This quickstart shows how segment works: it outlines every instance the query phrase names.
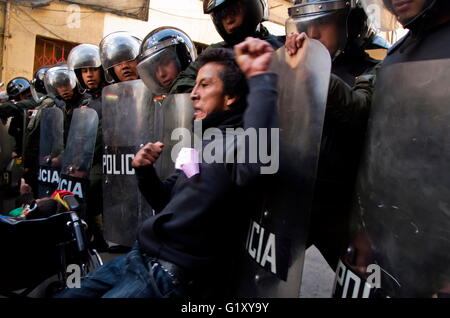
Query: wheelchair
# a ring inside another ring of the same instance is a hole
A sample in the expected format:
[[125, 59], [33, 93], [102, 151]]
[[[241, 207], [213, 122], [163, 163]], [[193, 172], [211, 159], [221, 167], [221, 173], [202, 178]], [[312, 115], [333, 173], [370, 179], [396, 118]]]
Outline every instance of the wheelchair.
[[80, 277], [85, 276], [88, 272], [104, 264], [97, 251], [89, 246], [86, 233], [87, 225], [77, 214], [77, 202], [74, 197], [70, 206], [70, 211], [56, 214], [43, 219], [19, 220], [11, 218], [0, 218], [0, 295], [8, 297], [29, 297], [29, 294], [50, 279], [58, 278], [47, 286], [44, 297], [50, 297], [67, 286], [68, 278], [71, 273], [67, 271], [69, 265], [75, 265], [79, 270]]

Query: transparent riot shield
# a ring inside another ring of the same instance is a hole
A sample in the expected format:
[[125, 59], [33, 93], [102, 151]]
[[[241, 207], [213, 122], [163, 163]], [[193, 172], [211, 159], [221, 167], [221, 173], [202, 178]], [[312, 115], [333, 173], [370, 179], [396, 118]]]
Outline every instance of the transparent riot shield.
[[131, 165], [132, 160], [141, 146], [153, 141], [154, 121], [154, 110], [152, 104], [152, 94], [146, 87], [140, 79], [111, 85], [104, 88], [102, 94], [102, 107], [103, 118], [102, 122], [104, 146], [103, 157], [103, 199], [104, 235], [105, 239], [111, 242], [126, 246], [132, 246], [135, 240], [138, 229], [144, 220], [153, 214], [151, 207], [140, 193], [137, 183], [135, 172]]
[[85, 202], [89, 188], [89, 174], [93, 159], [99, 119], [96, 111], [88, 108], [83, 109], [79, 108], [74, 111], [66, 144], [63, 156], [58, 189], [70, 191], [74, 193], [83, 202]]
[[40, 133], [39, 156], [38, 189], [38, 193], [37, 198], [49, 197], [56, 189], [59, 183], [59, 175], [61, 168], [61, 157], [64, 149], [63, 138], [63, 111], [57, 107], [42, 109], [40, 121]]
[[364, 153], [357, 180], [351, 227], [351, 240], [346, 253], [341, 259], [337, 268], [334, 293], [334, 297], [438, 297], [449, 294], [450, 280], [450, 141], [450, 101], [449, 76], [450, 59], [395, 64], [382, 68], [377, 77], [377, 81], [368, 128]]
[[[27, 120], [27, 114], [26, 110], [22, 110], [23, 114], [20, 118], [12, 118], [0, 123], [1, 128], [0, 137], [0, 170], [1, 174], [0, 178], [1, 200], [2, 198], [4, 210], [8, 211], [15, 207], [15, 200], [19, 195], [20, 184], [24, 173], [23, 164], [24, 139], [25, 135], [24, 133]], [[16, 119], [16, 124], [20, 125], [21, 129], [17, 131], [17, 135], [13, 138], [10, 134], [10, 127]], [[12, 158], [12, 154], [15, 148], [23, 154], [19, 157]]]
[[300, 291], [306, 240], [319, 152], [330, 75], [331, 63], [330, 55], [324, 46], [317, 41], [308, 39], [303, 48], [295, 57], [288, 57], [283, 47], [278, 50], [272, 61], [271, 70], [278, 74], [278, 105], [280, 132], [280, 162], [278, 172], [259, 187], [259, 202], [254, 204], [257, 208], [250, 219], [243, 260], [237, 278], [237, 296], [250, 297], [299, 297]]
[[11, 155], [13, 151], [14, 145], [14, 138], [8, 134], [9, 125], [10, 123], [10, 119], [3, 122], [5, 123], [0, 122], [0, 161], [1, 181], [0, 185], [3, 187], [9, 184], [9, 178], [7, 175], [5, 178], [4, 173], [6, 172], [6, 168], [11, 159]]
[[4, 122], [0, 122], [0, 187], [0, 205], [1, 211], [8, 211], [15, 207], [14, 206], [13, 201], [7, 200], [10, 196], [11, 174], [7, 171], [8, 165], [11, 161], [11, 155], [14, 148], [15, 141], [13, 137], [8, 134], [10, 119]]
[[[193, 107], [193, 103], [190, 98], [190, 94], [174, 94], [166, 97], [162, 104], [155, 104], [155, 140], [161, 141], [164, 145], [164, 149], [155, 165], [159, 177], [163, 180], [175, 171], [175, 163], [173, 160], [172, 149], [176, 155], [183, 145], [190, 148], [194, 112]], [[178, 146], [179, 149], [173, 149]]]

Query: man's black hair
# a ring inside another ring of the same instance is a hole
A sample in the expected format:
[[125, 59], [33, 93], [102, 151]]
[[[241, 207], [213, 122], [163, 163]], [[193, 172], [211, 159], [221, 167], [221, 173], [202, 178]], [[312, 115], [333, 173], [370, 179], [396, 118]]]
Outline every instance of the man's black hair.
[[56, 214], [65, 212], [68, 210], [64, 207], [65, 206], [56, 200], [57, 199], [50, 198], [49, 199], [43, 200], [36, 203], [37, 205], [36, 209], [29, 213], [26, 218], [29, 219], [33, 219], [46, 218]]
[[248, 85], [245, 76], [235, 61], [235, 56], [232, 50], [223, 48], [208, 48], [200, 55], [197, 61], [199, 64], [199, 69], [208, 63], [215, 63], [223, 66], [224, 68], [219, 74], [220, 79], [224, 82], [224, 94], [233, 97], [245, 97], [248, 92]]

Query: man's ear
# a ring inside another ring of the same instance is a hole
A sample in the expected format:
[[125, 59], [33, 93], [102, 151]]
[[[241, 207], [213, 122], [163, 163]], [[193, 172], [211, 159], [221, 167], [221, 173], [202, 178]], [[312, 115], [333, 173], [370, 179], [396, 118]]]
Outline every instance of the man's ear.
[[226, 109], [230, 109], [230, 106], [236, 102], [238, 101], [239, 97], [237, 96], [232, 96], [226, 95], [225, 98], [225, 103]]

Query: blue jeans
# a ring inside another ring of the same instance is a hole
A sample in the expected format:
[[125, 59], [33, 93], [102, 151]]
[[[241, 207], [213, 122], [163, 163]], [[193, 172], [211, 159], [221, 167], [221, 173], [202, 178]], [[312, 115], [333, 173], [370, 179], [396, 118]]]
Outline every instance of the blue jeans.
[[58, 294], [55, 298], [156, 298], [185, 297], [187, 296], [181, 285], [176, 281], [166, 272], [161, 267], [154, 259], [143, 254], [137, 243], [129, 253], [118, 257], [92, 272], [85, 277], [81, 279], [81, 288], [67, 288]]

